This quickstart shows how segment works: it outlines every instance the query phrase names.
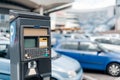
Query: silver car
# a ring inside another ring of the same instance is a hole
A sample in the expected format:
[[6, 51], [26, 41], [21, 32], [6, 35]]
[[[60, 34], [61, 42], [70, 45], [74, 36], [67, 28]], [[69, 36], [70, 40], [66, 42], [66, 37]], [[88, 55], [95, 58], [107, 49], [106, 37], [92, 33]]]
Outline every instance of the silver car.
[[1, 58], [0, 59], [0, 66], [1, 64], [0, 69], [0, 80], [10, 80], [10, 60], [9, 59]]
[[[83, 72], [81, 67], [79, 63], [75, 60], [66, 56], [61, 55], [57, 53], [52, 49], [52, 79], [50, 80], [82, 80], [82, 78]], [[0, 66], [0, 80], [3, 80], [1, 79], [6, 80], [10, 80], [10, 61], [9, 59], [1, 58], [0, 59], [0, 64], [3, 66]]]
[[52, 49], [52, 76], [53, 80], [82, 80], [83, 76], [83, 71], [79, 63], [75, 60], [69, 57], [62, 55], [61, 55], [57, 53]]

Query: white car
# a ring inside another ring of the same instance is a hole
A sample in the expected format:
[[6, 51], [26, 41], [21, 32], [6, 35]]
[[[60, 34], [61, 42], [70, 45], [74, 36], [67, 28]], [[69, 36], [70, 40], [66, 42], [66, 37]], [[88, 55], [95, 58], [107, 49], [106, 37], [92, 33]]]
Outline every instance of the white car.
[[99, 42], [99, 44], [106, 48], [107, 49], [115, 51], [120, 51], [120, 39], [112, 39], [114, 38], [110, 39], [104, 39], [106, 38], [102, 39], [97, 39], [94, 41]]
[[[0, 36], [0, 57], [2, 57], [6, 55], [7, 54], [6, 51], [7, 53], [7, 48], [10, 43], [10, 40], [7, 38], [3, 36]], [[4, 54], [4, 55], [3, 56], [3, 54]]]
[[120, 39], [117, 37], [104, 36], [103, 34], [103, 36], [101, 35], [96, 36], [92, 35], [94, 36], [89, 36], [89, 40], [93, 42], [97, 42], [102, 46], [107, 49], [115, 51], [120, 51]]
[[[52, 78], [51, 80], [82, 80], [83, 78], [83, 71], [79, 63], [75, 60], [66, 56], [62, 55], [61, 55], [57, 53], [52, 49], [52, 75], [51, 79]], [[10, 80], [10, 61], [9, 59], [1, 58], [0, 59], [0, 65], [1, 63], [0, 70], [0, 80]]]
[[1, 64], [0, 69], [0, 80], [10, 80], [10, 60], [9, 59], [1, 58], [0, 59], [0, 66]]
[[0, 36], [0, 50], [5, 50], [6, 49], [6, 45], [9, 45], [10, 44], [10, 40], [6, 37], [2, 36]]
[[83, 71], [79, 63], [77, 63], [79, 62], [74, 59], [63, 55], [56, 53], [53, 49], [52, 51], [52, 76], [53, 80], [82, 80], [83, 78]]
[[88, 40], [88, 38], [83, 34], [75, 33], [71, 33], [73, 34], [64, 34], [65, 39], [77, 39], [84, 40]]

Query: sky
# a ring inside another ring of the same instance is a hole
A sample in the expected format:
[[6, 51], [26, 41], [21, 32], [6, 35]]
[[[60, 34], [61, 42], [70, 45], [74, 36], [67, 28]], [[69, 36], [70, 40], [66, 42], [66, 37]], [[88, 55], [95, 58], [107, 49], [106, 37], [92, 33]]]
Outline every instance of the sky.
[[75, 0], [75, 1], [72, 6], [72, 9], [80, 10], [84, 11], [82, 10], [91, 10], [103, 8], [116, 5], [116, 0]]

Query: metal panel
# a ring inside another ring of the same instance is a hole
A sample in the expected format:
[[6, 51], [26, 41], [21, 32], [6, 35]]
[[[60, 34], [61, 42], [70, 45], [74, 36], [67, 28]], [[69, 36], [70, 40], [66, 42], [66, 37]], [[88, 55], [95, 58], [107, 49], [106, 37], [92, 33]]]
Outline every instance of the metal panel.
[[[51, 73], [51, 54], [49, 54], [50, 48], [50, 44], [48, 44], [49, 47], [44, 49], [42, 47], [42, 52], [41, 49], [39, 47], [39, 46], [31, 48], [25, 48], [24, 45], [24, 41], [26, 36], [29, 37], [33, 37], [37, 38], [36, 41], [37, 42], [39, 42], [39, 36], [41, 39], [41, 37], [49, 39], [47, 43], [50, 43], [50, 22], [48, 17], [45, 21], [45, 19], [37, 18], [36, 20], [36, 17], [29, 17], [28, 19], [28, 16], [24, 18], [20, 16], [16, 16], [11, 23], [14, 22], [12, 23], [16, 22], [16, 24], [15, 25], [11, 24], [12, 25], [10, 29], [12, 29], [9, 31], [13, 32], [11, 34], [11, 42], [13, 42], [10, 47], [11, 65], [11, 80], [43, 80], [40, 78], [49, 77], [50, 77]], [[32, 56], [32, 58], [24, 60], [25, 57], [24, 54], [27, 54], [30, 53]], [[35, 73], [36, 74], [31, 74], [31, 69], [33, 71], [34, 69]], [[26, 53], [25, 50], [28, 49], [30, 51]], [[34, 62], [36, 64], [31, 64]], [[27, 15], [22, 14], [25, 16]], [[35, 65], [34, 66], [34, 67], [31, 66]], [[30, 16], [29, 13], [28, 15]], [[37, 28], [38, 27], [40, 28]], [[42, 35], [44, 36], [41, 36]]]
[[9, 14], [9, 9], [4, 8], [0, 8], [0, 14]]
[[24, 36], [47, 36], [48, 33], [46, 32], [48, 32], [47, 29], [38, 29], [28, 28], [24, 28]]

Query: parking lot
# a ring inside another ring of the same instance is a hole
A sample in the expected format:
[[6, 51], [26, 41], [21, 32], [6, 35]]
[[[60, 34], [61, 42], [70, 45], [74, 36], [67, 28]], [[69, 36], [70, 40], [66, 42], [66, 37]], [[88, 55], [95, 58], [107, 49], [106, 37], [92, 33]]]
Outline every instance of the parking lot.
[[41, 80], [43, 77], [46, 80], [50, 80], [50, 78], [53, 80], [111, 80], [120, 80], [120, 77], [115, 77], [120, 75], [120, 0], [0, 0], [0, 80], [17, 80], [15, 79], [22, 80]]

